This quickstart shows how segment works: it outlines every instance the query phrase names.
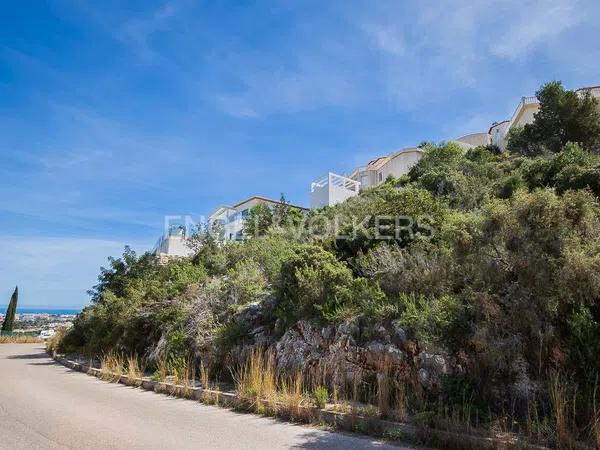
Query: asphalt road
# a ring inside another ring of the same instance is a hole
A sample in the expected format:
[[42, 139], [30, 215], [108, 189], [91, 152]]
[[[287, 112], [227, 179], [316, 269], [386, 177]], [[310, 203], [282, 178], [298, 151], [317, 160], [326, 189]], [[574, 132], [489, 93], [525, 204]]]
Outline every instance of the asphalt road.
[[111, 384], [66, 368], [49, 358], [40, 344], [0, 344], [0, 449], [46, 449], [69, 448], [104, 449], [112, 448], [141, 449], [280, 449], [285, 448], [308, 449], [388, 449], [411, 448], [394, 446], [366, 438], [346, 434], [329, 432], [306, 426], [295, 425], [250, 414], [240, 414], [223, 408], [203, 405], [194, 401], [179, 399], [118, 384]]

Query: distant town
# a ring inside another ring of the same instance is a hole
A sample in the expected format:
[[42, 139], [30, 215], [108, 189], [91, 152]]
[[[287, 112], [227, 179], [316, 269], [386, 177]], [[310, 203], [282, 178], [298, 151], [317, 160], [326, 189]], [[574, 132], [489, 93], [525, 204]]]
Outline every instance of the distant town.
[[[49, 312], [43, 312], [19, 313], [15, 314], [15, 320], [13, 332], [34, 335], [38, 335], [41, 339], [46, 339], [54, 334], [55, 330], [59, 328], [69, 328], [73, 325], [73, 321], [77, 314], [64, 314], [59, 311], [55, 313]], [[0, 313], [0, 323], [4, 321], [4, 313]]]

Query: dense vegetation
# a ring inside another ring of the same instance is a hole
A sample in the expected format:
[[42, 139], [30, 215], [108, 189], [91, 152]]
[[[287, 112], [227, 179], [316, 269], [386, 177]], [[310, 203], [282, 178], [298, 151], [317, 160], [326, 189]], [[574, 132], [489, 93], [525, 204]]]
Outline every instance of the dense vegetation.
[[[247, 339], [248, 325], [232, 319], [244, 305], [257, 304], [263, 309], [269, 333], [276, 338], [301, 318], [323, 324], [350, 319], [363, 323], [392, 322], [404, 328], [419, 347], [449, 355], [457, 368], [432, 395], [449, 407], [468, 398], [481, 421], [508, 414], [522, 423], [535, 416], [541, 425], [551, 420], [556, 426], [556, 395], [568, 398], [569, 426], [582, 436], [600, 436], [600, 422], [595, 395], [600, 367], [600, 165], [600, 119], [593, 99], [564, 90], [559, 83], [550, 83], [537, 92], [542, 104], [534, 124], [512, 134], [507, 153], [488, 146], [464, 151], [454, 143], [422, 144], [426, 154], [407, 176], [390, 180], [336, 206], [311, 212], [305, 220], [284, 210], [257, 209], [251, 213], [252, 238], [243, 244], [218, 245], [210, 232], [199, 233], [194, 239], [195, 257], [161, 266], [148, 254], [137, 256], [129, 250], [103, 270], [91, 294], [93, 303], [77, 317], [74, 327], [62, 343], [66, 349], [98, 353], [110, 351], [156, 357], [207, 359], [209, 354], [226, 355], [231, 346]], [[402, 215], [401, 224], [391, 222]]]

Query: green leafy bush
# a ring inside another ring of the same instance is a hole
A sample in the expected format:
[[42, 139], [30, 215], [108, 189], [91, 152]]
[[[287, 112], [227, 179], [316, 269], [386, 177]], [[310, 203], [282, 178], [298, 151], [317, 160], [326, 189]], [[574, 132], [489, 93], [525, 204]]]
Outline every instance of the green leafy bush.
[[326, 408], [325, 407], [329, 399], [329, 395], [327, 387], [321, 385], [316, 387], [313, 394], [314, 396], [315, 406], [320, 409]]

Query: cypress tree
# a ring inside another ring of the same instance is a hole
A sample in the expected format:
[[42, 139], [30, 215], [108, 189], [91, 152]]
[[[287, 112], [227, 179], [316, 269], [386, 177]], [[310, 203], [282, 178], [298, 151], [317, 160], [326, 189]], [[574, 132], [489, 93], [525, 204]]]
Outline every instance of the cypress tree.
[[10, 303], [9, 303], [2, 326], [1, 331], [4, 332], [12, 332], [13, 328], [15, 315], [17, 306], [18, 296], [18, 286], [17, 286], [11, 297]]

